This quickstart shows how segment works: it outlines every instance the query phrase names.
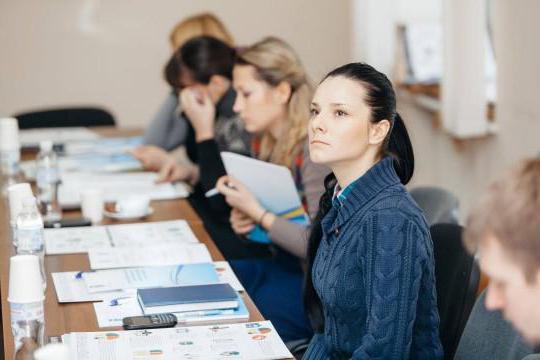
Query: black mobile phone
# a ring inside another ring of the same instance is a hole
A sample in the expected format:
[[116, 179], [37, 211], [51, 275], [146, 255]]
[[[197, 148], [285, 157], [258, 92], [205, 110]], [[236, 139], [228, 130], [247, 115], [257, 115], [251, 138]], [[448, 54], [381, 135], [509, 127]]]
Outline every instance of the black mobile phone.
[[47, 228], [57, 228], [72, 227], [87, 226], [91, 226], [92, 224], [90, 220], [86, 218], [64, 218], [66, 219], [62, 219], [54, 221], [45, 221], [44, 223], [44, 227]]
[[161, 328], [174, 327], [177, 323], [177, 319], [175, 315], [171, 313], [163, 313], [159, 314], [155, 314], [151, 315], [139, 316], [127, 317], [123, 318], [123, 328], [127, 330]]

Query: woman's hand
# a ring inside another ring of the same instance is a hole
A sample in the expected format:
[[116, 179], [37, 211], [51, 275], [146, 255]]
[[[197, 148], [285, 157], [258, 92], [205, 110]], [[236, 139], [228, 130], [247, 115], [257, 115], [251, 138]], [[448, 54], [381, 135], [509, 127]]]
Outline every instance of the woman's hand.
[[216, 182], [216, 187], [219, 192], [224, 195], [227, 203], [232, 207], [242, 212], [256, 222], [258, 221], [265, 211], [253, 194], [238, 180], [230, 176], [223, 176]]
[[214, 130], [215, 106], [207, 92], [203, 89], [195, 87], [190, 87], [182, 90], [180, 94], [180, 102], [182, 110], [185, 112], [195, 131], [196, 141], [199, 142], [214, 138]]
[[163, 149], [153, 145], [142, 145], [130, 151], [131, 154], [141, 162], [144, 168], [153, 171], [159, 171], [167, 161], [173, 157]]
[[156, 181], [158, 183], [170, 182], [179, 181], [184, 181], [190, 183], [191, 185], [195, 185], [199, 179], [199, 171], [198, 167], [191, 165], [185, 164], [181, 164], [177, 163], [175, 159], [171, 158], [166, 161], [163, 165], [159, 171], [159, 175]]
[[243, 235], [249, 233], [255, 226], [255, 222], [252, 218], [236, 208], [233, 208], [231, 212], [230, 219], [231, 226], [233, 230], [236, 234]]

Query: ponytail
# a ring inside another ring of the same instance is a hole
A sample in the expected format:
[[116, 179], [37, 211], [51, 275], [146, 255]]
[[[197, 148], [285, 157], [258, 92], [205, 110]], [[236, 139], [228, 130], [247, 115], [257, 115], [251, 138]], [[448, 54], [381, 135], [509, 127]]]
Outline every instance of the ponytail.
[[332, 173], [327, 175], [324, 181], [325, 191], [320, 200], [319, 205], [319, 209], [312, 226], [310, 235], [308, 240], [307, 263], [308, 267], [305, 275], [304, 290], [304, 307], [314, 331], [321, 333], [324, 329], [324, 316], [321, 301], [313, 286], [312, 269], [316, 254], [322, 238], [322, 229], [321, 222], [332, 206], [332, 197], [334, 188], [337, 181], [335, 175]]
[[400, 115], [396, 113], [388, 142], [387, 153], [393, 157], [394, 159], [393, 165], [396, 172], [401, 181], [402, 184], [406, 185], [410, 180], [414, 171], [414, 157], [412, 145], [409, 135], [404, 122]]

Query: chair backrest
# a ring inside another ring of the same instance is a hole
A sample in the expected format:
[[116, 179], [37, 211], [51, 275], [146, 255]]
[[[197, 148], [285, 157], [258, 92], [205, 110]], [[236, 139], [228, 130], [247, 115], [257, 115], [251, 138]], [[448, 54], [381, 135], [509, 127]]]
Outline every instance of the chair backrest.
[[452, 359], [471, 310], [475, 302], [480, 276], [480, 272], [473, 256], [468, 253], [462, 243], [462, 236], [463, 228], [455, 224], [436, 224], [430, 228], [434, 249], [437, 297], [440, 320], [440, 337], [445, 353], [445, 359]]
[[504, 317], [500, 311], [490, 311], [485, 308], [485, 297], [486, 295], [485, 290], [478, 298], [473, 308], [465, 327], [455, 354], [454, 360], [483, 359], [525, 359], [527, 355], [534, 354], [535, 350], [532, 345], [528, 344]]
[[104, 109], [95, 107], [74, 107], [70, 108], [65, 108], [47, 109], [36, 111], [20, 113], [13, 116], [18, 120], [19, 129], [43, 128], [58, 127], [84, 127], [107, 126], [115, 126], [116, 123], [114, 118], [110, 112]]
[[456, 196], [444, 189], [436, 187], [418, 187], [411, 189], [410, 193], [415, 201], [423, 211], [430, 226], [439, 223], [452, 223], [457, 224], [459, 221], [459, 202]]

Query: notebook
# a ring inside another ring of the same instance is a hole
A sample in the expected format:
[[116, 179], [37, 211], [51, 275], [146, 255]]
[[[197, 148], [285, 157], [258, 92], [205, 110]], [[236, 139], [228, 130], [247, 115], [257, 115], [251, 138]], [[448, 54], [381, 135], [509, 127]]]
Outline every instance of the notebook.
[[229, 284], [210, 284], [206, 285], [183, 286], [139, 289], [137, 291], [137, 297], [142, 309], [145, 314], [153, 314], [167, 312], [181, 312], [220, 309], [229, 309], [238, 307], [238, 295]]

